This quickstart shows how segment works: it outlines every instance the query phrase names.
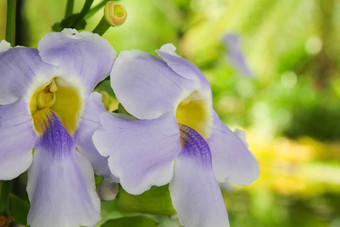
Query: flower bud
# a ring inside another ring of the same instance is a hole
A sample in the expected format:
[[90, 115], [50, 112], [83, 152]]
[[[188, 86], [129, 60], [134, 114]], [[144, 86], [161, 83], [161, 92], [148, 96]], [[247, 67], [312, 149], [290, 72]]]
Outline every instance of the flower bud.
[[118, 26], [124, 23], [126, 19], [127, 15], [127, 13], [124, 7], [121, 3], [113, 1], [110, 1], [106, 3], [104, 11], [104, 15], [107, 22], [109, 24], [112, 26]]
[[118, 183], [116, 183], [107, 178], [104, 178], [101, 183], [97, 190], [98, 193], [101, 200], [106, 201], [110, 201], [115, 199], [117, 194], [118, 194], [119, 188]]

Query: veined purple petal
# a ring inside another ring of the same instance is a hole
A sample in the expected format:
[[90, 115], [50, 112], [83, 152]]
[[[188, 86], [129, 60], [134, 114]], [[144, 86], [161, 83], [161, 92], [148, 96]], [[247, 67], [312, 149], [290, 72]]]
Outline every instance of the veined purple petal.
[[168, 43], [168, 44], [163, 45], [160, 49], [155, 51], [159, 56], [163, 58], [163, 59], [173, 71], [185, 78], [194, 81], [192, 82], [196, 84], [196, 89], [205, 90], [209, 90], [211, 94], [211, 90], [210, 85], [207, 79], [201, 71], [191, 62], [181, 57], [175, 53], [176, 47], [172, 44]]
[[220, 189], [213, 172], [209, 147], [205, 140], [194, 130], [184, 125], [180, 125], [182, 150], [179, 156], [175, 161], [174, 168], [174, 174], [173, 179], [170, 183], [169, 187], [172, 201], [178, 215], [180, 223], [187, 227], [224, 227], [229, 226], [228, 217], [224, 201]]
[[49, 74], [53, 67], [46, 64], [42, 62], [39, 55], [37, 50], [32, 48], [17, 47], [9, 49], [1, 54], [0, 55], [0, 82], [0, 105], [4, 105], [12, 103], [24, 97], [30, 84], [35, 76]]
[[180, 156], [193, 156], [195, 157], [194, 161], [200, 162], [197, 164], [204, 166], [209, 166], [206, 168], [211, 168], [211, 155], [209, 147], [203, 137], [193, 129], [185, 125], [181, 124], [179, 124], [180, 134], [181, 132], [181, 138], [180, 136], [182, 149]]
[[0, 154], [0, 180], [6, 180], [13, 179], [28, 169], [32, 161], [32, 149], [35, 145], [36, 141], [36, 135], [33, 128], [32, 121], [30, 117], [24, 100], [21, 100], [15, 103], [7, 105], [0, 105], [0, 147], [1, 145]]
[[149, 54], [139, 51], [125, 51], [120, 53], [112, 69], [111, 76], [111, 85], [118, 99], [129, 113], [140, 119], [151, 119], [159, 117], [163, 114], [169, 112], [174, 112], [177, 105], [183, 95], [189, 95], [195, 87], [195, 84], [190, 80], [184, 78], [173, 71], [164, 61]]
[[223, 38], [224, 43], [226, 44], [228, 48], [228, 52], [227, 52], [229, 60], [240, 73], [246, 76], [251, 77], [252, 73], [247, 64], [242, 52], [242, 50], [239, 36], [235, 34], [229, 33], [230, 34], [226, 34]]
[[79, 76], [86, 86], [87, 93], [89, 93], [93, 90], [97, 83], [104, 79], [109, 74], [116, 57], [116, 53], [110, 44], [104, 39], [97, 34], [85, 31], [79, 33], [73, 29], [65, 29], [61, 32], [56, 32], [48, 34], [42, 38], [38, 45], [39, 54], [44, 62], [57, 66], [65, 76]]
[[29, 169], [27, 189], [31, 205], [28, 217], [28, 222], [31, 226], [38, 227], [61, 227], [71, 227], [83, 225], [89, 226], [94, 225], [100, 220], [100, 202], [95, 190], [93, 171], [90, 163], [75, 150], [73, 139], [68, 133], [54, 113], [52, 113], [50, 117], [49, 127], [38, 143], [35, 150], [33, 162], [31, 168]]
[[258, 178], [260, 173], [259, 166], [256, 159], [253, 154], [249, 151], [246, 144], [223, 123], [219, 118], [215, 111], [213, 113], [213, 120], [212, 133], [207, 141], [211, 150], [213, 167], [217, 180], [221, 182], [228, 181], [235, 184], [242, 185], [249, 185]]
[[112, 175], [108, 166], [108, 158], [101, 156], [95, 147], [92, 140], [92, 136], [95, 130], [100, 126], [99, 117], [101, 113], [106, 112], [101, 100], [101, 96], [98, 92], [94, 92], [88, 97], [85, 108], [81, 116], [79, 121], [79, 125], [75, 135], [75, 141], [77, 148], [81, 154], [85, 156], [91, 163], [94, 169], [96, 174], [102, 176], [110, 178], [113, 181], [118, 182], [118, 179]]
[[51, 110], [51, 113], [49, 117], [49, 121], [47, 124], [47, 130], [44, 135], [40, 138], [36, 147], [37, 148], [39, 147], [47, 152], [48, 152], [56, 159], [62, 158], [62, 156], [67, 155], [68, 152], [71, 152], [72, 148], [74, 148], [74, 144], [73, 139], [69, 134], [57, 116]]
[[121, 119], [109, 113], [102, 113], [100, 120], [102, 127], [95, 132], [93, 136], [94, 143], [100, 153], [105, 156], [109, 156], [109, 166], [113, 174], [118, 177], [123, 188], [131, 194], [139, 194], [147, 190], [153, 185], [159, 186], [167, 184], [171, 180], [173, 172], [173, 161], [180, 151], [180, 135], [175, 117], [170, 115], [164, 115], [156, 119], [150, 120], [136, 120], [132, 121]]

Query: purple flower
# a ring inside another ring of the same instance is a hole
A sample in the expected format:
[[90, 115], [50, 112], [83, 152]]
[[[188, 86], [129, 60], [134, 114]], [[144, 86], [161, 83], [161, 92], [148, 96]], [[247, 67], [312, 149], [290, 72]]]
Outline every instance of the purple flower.
[[[37, 49], [22, 47], [10, 48], [7, 42], [1, 41], [0, 46], [0, 75], [1, 79], [0, 88], [0, 180], [7, 180], [13, 179], [28, 169], [28, 181], [27, 190], [31, 206], [28, 217], [28, 223], [33, 227], [45, 227], [95, 225], [100, 219], [100, 202], [95, 190], [93, 167], [98, 175], [114, 178], [108, 169], [107, 158], [102, 157], [94, 147], [91, 137], [94, 131], [99, 125], [99, 114], [105, 111], [101, 101], [101, 96], [97, 93], [91, 93], [97, 83], [108, 75], [116, 58], [116, 53], [108, 42], [97, 35], [89, 32], [79, 33], [75, 30], [67, 29], [59, 33], [50, 33], [41, 39]], [[34, 152], [32, 159], [32, 148]]]
[[212, 107], [212, 96], [210, 86], [206, 78], [194, 64], [178, 56], [173, 45], [168, 44], [156, 51], [163, 60], [143, 52], [137, 51], [130, 51], [122, 52], [117, 59], [112, 69], [111, 76], [111, 85], [118, 99], [129, 113], [141, 120], [125, 120], [116, 114], [102, 113], [100, 117], [101, 127], [93, 134], [93, 142], [103, 156], [108, 156], [109, 167], [113, 174], [120, 178], [121, 185], [128, 193], [139, 194], [149, 189], [152, 185], [161, 186], [170, 182], [169, 187], [173, 204], [177, 212], [181, 224], [188, 227], [205, 226], [228, 226], [229, 224], [225, 206], [218, 182], [228, 181], [235, 184], [248, 185], [259, 177], [259, 168], [255, 158], [241, 139], [222, 123]]
[[224, 34], [223, 41], [228, 48], [227, 55], [229, 60], [234, 67], [242, 74], [249, 77], [253, 76], [253, 73], [251, 72], [242, 52], [242, 50], [240, 38], [237, 34], [229, 33], [225, 35]]

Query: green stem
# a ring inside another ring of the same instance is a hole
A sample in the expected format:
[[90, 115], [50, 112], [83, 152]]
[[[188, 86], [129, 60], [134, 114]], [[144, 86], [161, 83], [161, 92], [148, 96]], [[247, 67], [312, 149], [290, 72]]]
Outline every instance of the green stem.
[[15, 46], [15, 32], [16, 16], [16, 12], [17, 0], [7, 0], [7, 12], [6, 31], [6, 40], [12, 45], [10, 46]]
[[105, 17], [104, 15], [96, 27], [92, 32], [95, 33], [99, 34], [101, 36], [107, 31], [110, 26], [107, 22], [105, 18]]
[[72, 27], [74, 28], [78, 26], [78, 24], [80, 24], [82, 20], [85, 16], [88, 11], [89, 11], [94, 0], [86, 0], [86, 1], [82, 9], [74, 23]]
[[66, 18], [71, 15], [72, 15], [74, 6], [74, 0], [67, 0], [67, 2], [65, 14], [65, 18]]
[[111, 0], [103, 0], [103, 1], [95, 6], [90, 10], [88, 11], [85, 17], [85, 18], [89, 18], [90, 17], [103, 7], [104, 7], [107, 2]]
[[0, 202], [0, 213], [3, 214], [7, 214], [8, 216], [10, 209], [9, 203], [10, 201], [10, 196], [9, 196], [11, 188], [11, 181], [2, 181], [1, 184]]

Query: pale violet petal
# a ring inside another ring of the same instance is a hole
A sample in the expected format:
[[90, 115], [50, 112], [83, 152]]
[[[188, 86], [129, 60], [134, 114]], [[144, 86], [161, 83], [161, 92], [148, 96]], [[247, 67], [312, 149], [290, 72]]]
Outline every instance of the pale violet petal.
[[36, 149], [34, 156], [34, 160], [29, 170], [28, 185], [27, 189], [31, 204], [31, 208], [28, 217], [28, 222], [31, 226], [38, 227], [61, 227], [71, 227], [83, 225], [89, 226], [94, 225], [100, 220], [100, 214], [99, 199], [96, 193], [95, 188], [93, 172], [91, 165], [87, 160], [74, 150], [60, 159], [56, 159], [46, 150]]
[[45, 35], [40, 41], [38, 45], [39, 54], [44, 62], [57, 66], [64, 76], [79, 76], [86, 86], [88, 94], [93, 90], [97, 83], [104, 79], [109, 74], [116, 57], [116, 53], [112, 46], [104, 39], [97, 34], [85, 31], [79, 33], [73, 29], [66, 29], [61, 32], [55, 32]]
[[196, 66], [191, 62], [181, 57], [175, 53], [176, 48], [175, 48], [173, 44], [168, 43], [168, 44], [163, 45], [159, 50], [156, 50], [156, 52], [159, 56], [163, 58], [163, 59], [173, 71], [185, 78], [188, 79], [192, 80], [196, 85], [196, 89], [205, 90], [211, 90], [210, 85], [207, 79], [197, 66]]
[[239, 129], [236, 129], [232, 132], [238, 136], [247, 147], [249, 147], [249, 145], [246, 138], [246, 133], [243, 131]]
[[94, 132], [100, 125], [99, 121], [99, 117], [101, 113], [106, 112], [101, 100], [102, 98], [100, 94], [96, 92], [94, 92], [87, 98], [86, 105], [82, 114], [79, 120], [79, 125], [75, 135], [75, 140], [76, 146], [80, 153], [86, 157], [91, 163], [94, 169], [96, 174], [102, 176], [107, 177], [114, 181], [118, 182], [118, 179], [112, 175], [108, 166], [108, 158], [103, 156], [99, 154], [92, 141], [92, 136]]
[[215, 174], [217, 178], [220, 182], [228, 181], [235, 184], [242, 185], [249, 185], [259, 177], [260, 171], [258, 163], [256, 159], [252, 153], [248, 150], [247, 145], [220, 120], [215, 111], [213, 117], [212, 133], [207, 140], [211, 150], [212, 156], [212, 161]]
[[182, 150], [179, 156], [175, 161], [174, 166], [174, 174], [173, 179], [170, 183], [169, 188], [172, 202], [177, 212], [180, 223], [184, 226], [189, 227], [224, 227], [229, 226], [228, 216], [221, 191], [214, 175], [211, 162], [211, 157], [208, 145], [204, 139], [196, 132], [191, 128], [181, 125]]
[[102, 127], [95, 132], [93, 136], [93, 140], [95, 145], [101, 154], [105, 156], [109, 156], [109, 166], [113, 174], [118, 177], [123, 188], [128, 192], [132, 194], [139, 194], [147, 190], [153, 185], [159, 186], [167, 184], [171, 180], [173, 172], [173, 161], [180, 151], [179, 130], [174, 116], [164, 115], [156, 119], [150, 120], [140, 120], [130, 121], [118, 118], [108, 113], [103, 113], [100, 120]]
[[31, 206], [28, 216], [28, 224], [35, 227], [57, 227], [94, 226], [100, 219], [100, 202], [95, 190], [94, 175], [91, 165], [88, 160], [76, 152], [72, 137], [67, 132], [55, 114], [52, 114], [48, 128], [45, 134], [40, 138], [35, 150], [32, 166], [29, 168], [27, 190]]
[[140, 119], [151, 119], [156, 118], [167, 112], [174, 112], [179, 100], [186, 94], [190, 94], [194, 88], [194, 83], [191, 81], [184, 78], [173, 71], [164, 61], [149, 54], [139, 51], [125, 51], [121, 52], [112, 69], [111, 76], [111, 85], [118, 99], [129, 113]]
[[238, 35], [231, 33], [227, 33], [229, 34], [224, 35], [223, 40], [227, 47], [228, 48], [227, 53], [229, 60], [236, 69], [243, 75], [249, 77], [253, 76], [253, 74], [250, 69], [246, 61], [242, 52], [241, 41], [240, 43], [240, 38]]
[[32, 161], [32, 149], [35, 145], [36, 141], [36, 136], [33, 128], [32, 121], [28, 113], [27, 108], [25, 102], [21, 100], [21, 101], [12, 104], [6, 105], [0, 105], [0, 176], [0, 180], [7, 180], [12, 179], [16, 177], [28, 169]]
[[37, 50], [32, 48], [16, 47], [8, 50], [0, 55], [0, 97], [0, 105], [4, 105], [12, 103], [19, 100], [19, 98], [24, 97], [26, 93], [29, 86], [28, 86], [37, 75], [44, 75], [48, 74], [54, 68], [42, 62], [39, 55]]

